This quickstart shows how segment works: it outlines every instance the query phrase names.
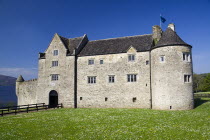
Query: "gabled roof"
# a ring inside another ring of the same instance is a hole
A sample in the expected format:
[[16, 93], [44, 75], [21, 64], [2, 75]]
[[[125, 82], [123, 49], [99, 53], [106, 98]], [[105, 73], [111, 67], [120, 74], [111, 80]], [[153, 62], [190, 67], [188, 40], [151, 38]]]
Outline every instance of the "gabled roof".
[[164, 33], [163, 31], [163, 33], [159, 41], [156, 46], [152, 47], [155, 48], [165, 46], [170, 46], [179, 45], [190, 46], [190, 47], [192, 46], [186, 43], [177, 35], [175, 31], [173, 31], [169, 26]]
[[143, 35], [124, 37], [116, 38], [100, 40], [93, 41], [89, 41], [87, 44], [80, 53], [79, 56], [85, 56], [96, 55], [113, 54], [122, 53], [126, 53], [128, 49], [129, 49], [131, 45], [137, 50], [137, 52], [149, 51], [151, 48], [153, 40], [151, 34], [147, 35]]
[[64, 45], [65, 45], [66, 49], [68, 49], [69, 53], [68, 51], [68, 54], [73, 54], [74, 50], [78, 47], [83, 38], [83, 36], [81, 37], [73, 38], [67, 39], [69, 38], [65, 38], [59, 35], [60, 38]]

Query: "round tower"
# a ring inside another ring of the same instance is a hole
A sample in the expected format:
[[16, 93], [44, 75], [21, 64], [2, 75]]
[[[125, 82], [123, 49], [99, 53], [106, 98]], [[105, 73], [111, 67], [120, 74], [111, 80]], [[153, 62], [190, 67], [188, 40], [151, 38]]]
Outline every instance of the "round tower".
[[192, 68], [191, 46], [184, 42], [176, 33], [174, 24], [169, 24], [169, 25], [165, 32], [163, 32], [161, 37], [157, 44], [152, 48], [151, 53], [151, 69], [152, 103], [152, 109], [171, 110], [184, 110], [193, 109], [194, 104], [193, 93], [193, 88], [192, 77], [193, 73]]

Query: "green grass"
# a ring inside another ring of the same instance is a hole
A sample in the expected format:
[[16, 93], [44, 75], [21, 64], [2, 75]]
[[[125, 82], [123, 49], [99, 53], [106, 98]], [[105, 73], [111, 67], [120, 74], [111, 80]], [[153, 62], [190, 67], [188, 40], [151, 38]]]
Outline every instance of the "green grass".
[[145, 109], [67, 109], [67, 108], [44, 111], [27, 113], [9, 116], [0, 117], [0, 139], [31, 139], [29, 140], [38, 139], [85, 139], [83, 140], [92, 139], [140, 139], [185, 139], [206, 140], [210, 139], [210, 99], [196, 100], [198, 106], [194, 110], [184, 111], [165, 111]]
[[197, 94], [210, 94], [210, 92], [196, 92], [198, 93], [194, 93]]

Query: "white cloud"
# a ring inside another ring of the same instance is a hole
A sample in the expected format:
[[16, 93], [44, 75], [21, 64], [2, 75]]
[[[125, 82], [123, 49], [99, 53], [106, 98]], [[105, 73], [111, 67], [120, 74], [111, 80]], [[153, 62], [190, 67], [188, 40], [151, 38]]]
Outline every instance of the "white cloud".
[[0, 68], [0, 73], [1, 75], [5, 75], [15, 77], [19, 77], [17, 76], [22, 75], [25, 80], [37, 78], [37, 74], [38, 72], [37, 68]]

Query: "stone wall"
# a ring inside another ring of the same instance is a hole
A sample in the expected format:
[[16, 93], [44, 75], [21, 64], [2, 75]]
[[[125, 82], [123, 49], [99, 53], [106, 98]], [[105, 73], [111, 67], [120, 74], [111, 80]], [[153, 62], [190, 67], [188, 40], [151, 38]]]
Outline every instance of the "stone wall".
[[[78, 57], [78, 76], [77, 80], [78, 90], [77, 99], [79, 108], [150, 108], [150, 65], [145, 63], [149, 60], [149, 52], [136, 52], [134, 48], [131, 47], [128, 53], [115, 54], [103, 55], [92, 56]], [[137, 82], [127, 82], [127, 74], [137, 74]], [[88, 84], [88, 76], [96, 76], [96, 84]], [[128, 62], [128, 54], [135, 54], [135, 62]], [[108, 75], [115, 75], [115, 83], [109, 83], [108, 81]], [[94, 59], [94, 65], [88, 65], [88, 59]], [[103, 60], [104, 64], [100, 64], [100, 60]], [[137, 98], [135, 102], [133, 102], [133, 98]], [[107, 101], [104, 99], [107, 98]]]
[[[74, 107], [74, 68], [75, 56], [66, 56], [67, 50], [64, 45], [61, 41], [57, 34], [56, 34], [53, 39], [48, 48], [45, 52], [45, 59], [40, 59], [39, 62], [38, 82], [37, 101], [38, 102], [43, 102], [47, 104], [49, 104], [49, 95], [50, 91], [55, 90], [58, 94], [58, 103], [63, 103], [64, 107]], [[59, 80], [55, 81], [51, 81], [51, 75], [53, 74], [59, 74]], [[56, 67], [52, 67], [52, 61], [58, 61], [58, 66]], [[58, 50], [58, 55], [54, 57], [53, 52], [54, 50]]]
[[[182, 46], [165, 46], [167, 47], [162, 47], [154, 49], [151, 52], [151, 63], [152, 69], [151, 73], [152, 83], [152, 108], [155, 109], [160, 109], [167, 110], [171, 109], [176, 110], [180, 110], [193, 109], [193, 100], [192, 79], [192, 56], [191, 58], [191, 62], [189, 62], [183, 61], [183, 52], [189, 52], [191, 55], [191, 49], [190, 47]], [[190, 74], [191, 76], [191, 82], [187, 83], [184, 82], [184, 75], [186, 74]], [[160, 62], [160, 56], [165, 56], [165, 60], [164, 62]]]
[[37, 85], [37, 79], [35, 79], [31, 80], [22, 82], [16, 82], [16, 92], [18, 99], [18, 105], [24, 105], [37, 103], [36, 97]]

